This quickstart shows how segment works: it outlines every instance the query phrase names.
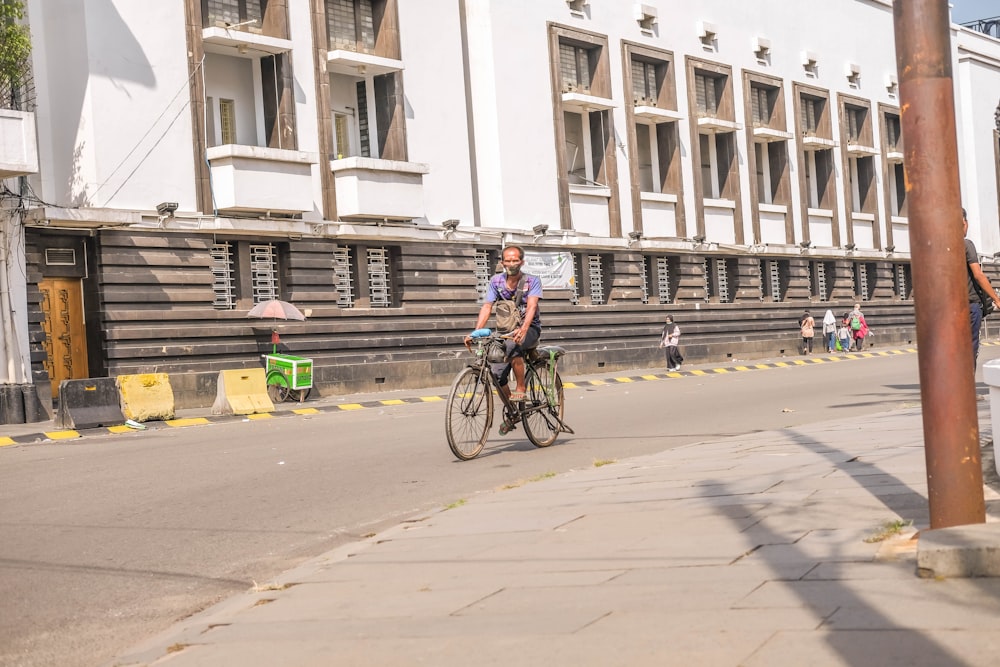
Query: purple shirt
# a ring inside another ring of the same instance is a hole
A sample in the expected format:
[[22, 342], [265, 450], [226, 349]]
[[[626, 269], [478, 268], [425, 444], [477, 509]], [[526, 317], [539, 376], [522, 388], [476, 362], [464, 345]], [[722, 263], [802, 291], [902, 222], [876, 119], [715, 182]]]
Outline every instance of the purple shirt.
[[[485, 298], [485, 302], [492, 303], [498, 300], [509, 300], [513, 298], [517, 288], [508, 290], [506, 282], [506, 276], [503, 272], [491, 278]], [[543, 294], [541, 282], [539, 277], [524, 273], [525, 279], [521, 302], [517, 304], [523, 318], [526, 311], [526, 302], [528, 297], [537, 297], [541, 299]], [[539, 309], [537, 308], [531, 325], [540, 328], [541, 326]]]

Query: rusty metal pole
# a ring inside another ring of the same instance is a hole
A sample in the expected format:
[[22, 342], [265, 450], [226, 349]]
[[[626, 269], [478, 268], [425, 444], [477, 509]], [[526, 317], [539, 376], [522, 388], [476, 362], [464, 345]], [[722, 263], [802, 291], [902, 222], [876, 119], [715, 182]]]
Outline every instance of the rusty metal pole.
[[919, 370], [931, 529], [986, 522], [972, 351], [960, 196], [948, 4], [947, 0], [897, 0], [893, 5], [897, 68], [898, 72], [916, 319]]

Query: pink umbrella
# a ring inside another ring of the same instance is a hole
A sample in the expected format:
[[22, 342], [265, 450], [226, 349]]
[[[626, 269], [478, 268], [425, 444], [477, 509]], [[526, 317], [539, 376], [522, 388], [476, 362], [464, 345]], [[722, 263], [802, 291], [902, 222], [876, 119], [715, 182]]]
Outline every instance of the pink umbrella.
[[257, 304], [247, 313], [247, 317], [267, 318], [291, 320], [305, 320], [306, 318], [304, 314], [292, 304], [281, 300], [269, 300]]

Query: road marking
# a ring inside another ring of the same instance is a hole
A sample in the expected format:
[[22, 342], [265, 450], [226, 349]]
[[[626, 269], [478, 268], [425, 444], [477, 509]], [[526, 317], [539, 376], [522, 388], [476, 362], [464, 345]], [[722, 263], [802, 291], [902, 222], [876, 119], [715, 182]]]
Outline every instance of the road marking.
[[72, 439], [81, 437], [80, 433], [74, 430], [64, 430], [62, 431], [45, 432], [45, 435], [49, 438], [55, 440]]
[[620, 377], [622, 378], [615, 378], [615, 381], [619, 383], [629, 383], [633, 382], [633, 378], [624, 377]]
[[0, 446], [4, 446], [16, 444], [16, 442], [12, 439], [8, 437], [0, 437]]
[[246, 415], [248, 419], [252, 420], [256, 420], [267, 419], [273, 418], [273, 415], [269, 413], [256, 413], [252, 414]]
[[724, 374], [729, 372], [729, 370], [724, 368], [716, 368], [711, 371], [717, 374]]
[[378, 401], [383, 405], [401, 405], [406, 403], [400, 399], [390, 399], [388, 400], [384, 400]]
[[133, 429], [127, 426], [123, 425], [119, 425], [117, 426], [113, 426], [107, 427], [107, 430], [112, 433], [123, 433], [130, 432], [134, 430], [141, 430], [139, 429]]
[[340, 410], [348, 411], [364, 409], [364, 406], [358, 403], [351, 403], [347, 404], [341, 404], [338, 406]]
[[296, 409], [292, 410], [293, 413], [302, 415], [313, 414], [319, 414], [319, 410], [315, 408], [303, 408], [301, 409]]
[[194, 418], [184, 418], [171, 420], [167, 420], [165, 423], [172, 427], [183, 427], [197, 425], [202, 425], [210, 423], [208, 419], [201, 417]]
[[420, 397], [422, 401], [427, 402], [432, 402], [444, 400], [444, 397], [438, 396], [429, 396], [425, 397]]
[[[641, 378], [645, 380], [649, 380], [651, 381], [660, 379], [658, 376], [654, 375], [642, 375]], [[565, 384], [564, 383], [564, 387], [569, 385]]]

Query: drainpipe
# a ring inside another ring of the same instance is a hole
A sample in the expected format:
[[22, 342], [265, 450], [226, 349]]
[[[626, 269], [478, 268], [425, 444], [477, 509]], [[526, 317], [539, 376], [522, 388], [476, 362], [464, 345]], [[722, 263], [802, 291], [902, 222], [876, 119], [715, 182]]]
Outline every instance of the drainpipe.
[[918, 340], [921, 344], [918, 357], [931, 529], [985, 522], [985, 509], [966, 276], [956, 132], [948, 2], [944, 0], [896, 0], [893, 9], [907, 195], [909, 199], [909, 226]]

